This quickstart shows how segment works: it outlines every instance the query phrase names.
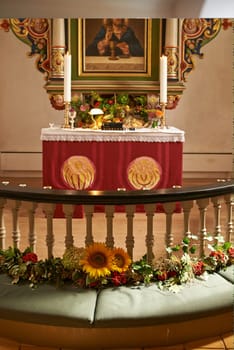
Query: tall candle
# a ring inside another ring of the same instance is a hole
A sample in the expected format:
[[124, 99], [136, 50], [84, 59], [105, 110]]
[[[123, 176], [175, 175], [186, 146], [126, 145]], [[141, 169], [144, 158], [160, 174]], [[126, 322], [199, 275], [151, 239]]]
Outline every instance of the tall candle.
[[66, 53], [64, 57], [64, 101], [66, 102], [70, 102], [71, 100], [71, 55], [68, 53]]
[[160, 57], [160, 103], [167, 103], [167, 56], [162, 55], [164, 56]]

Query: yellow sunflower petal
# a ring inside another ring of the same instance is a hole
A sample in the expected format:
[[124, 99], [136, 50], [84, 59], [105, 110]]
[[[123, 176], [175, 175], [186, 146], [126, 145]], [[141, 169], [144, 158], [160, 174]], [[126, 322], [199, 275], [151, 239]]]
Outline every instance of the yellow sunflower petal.
[[114, 248], [113, 251], [113, 264], [112, 269], [121, 273], [122, 272], [126, 271], [131, 263], [131, 259], [128, 254], [128, 253], [123, 250], [125, 249], [119, 248]]
[[107, 247], [106, 247], [104, 243], [94, 243], [86, 248], [85, 258], [81, 260], [80, 263], [82, 266], [84, 271], [89, 274], [91, 278], [100, 278], [108, 275], [111, 273], [113, 256], [112, 255], [112, 251]]

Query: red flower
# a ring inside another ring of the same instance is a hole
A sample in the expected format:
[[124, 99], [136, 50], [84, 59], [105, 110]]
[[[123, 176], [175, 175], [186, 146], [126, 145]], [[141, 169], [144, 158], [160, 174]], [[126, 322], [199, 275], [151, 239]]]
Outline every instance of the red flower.
[[89, 105], [87, 104], [82, 104], [80, 107], [80, 111], [85, 112], [89, 110]]
[[225, 254], [221, 251], [212, 251], [210, 254], [210, 256], [215, 258], [216, 260], [221, 262], [225, 262], [226, 260]]
[[84, 288], [85, 286], [85, 280], [81, 278], [80, 278], [76, 280], [75, 283], [78, 287]]
[[94, 104], [94, 108], [98, 108], [100, 105], [100, 101], [96, 101]]
[[228, 250], [228, 254], [230, 258], [234, 259], [234, 248], [232, 247], [231, 246]]
[[163, 281], [165, 281], [168, 277], [168, 275], [166, 271], [161, 271], [159, 272], [158, 272], [157, 276], [158, 280]]
[[120, 273], [116, 271], [114, 271], [112, 277], [112, 281], [115, 286], [117, 286], [121, 285], [126, 284], [127, 281], [125, 273]]
[[175, 277], [177, 274], [177, 272], [173, 270], [170, 271], [169, 270], [167, 274], [168, 278]]
[[38, 258], [36, 254], [34, 253], [26, 253], [23, 257], [23, 261], [25, 262], [29, 262], [36, 263], [38, 260]]
[[204, 272], [204, 266], [205, 266], [203, 262], [202, 261], [198, 261], [197, 263], [193, 265], [193, 271], [196, 276], [199, 276], [203, 274]]
[[94, 282], [90, 282], [88, 285], [88, 287], [93, 288], [97, 288], [99, 286], [100, 282], [98, 281], [92, 281]]

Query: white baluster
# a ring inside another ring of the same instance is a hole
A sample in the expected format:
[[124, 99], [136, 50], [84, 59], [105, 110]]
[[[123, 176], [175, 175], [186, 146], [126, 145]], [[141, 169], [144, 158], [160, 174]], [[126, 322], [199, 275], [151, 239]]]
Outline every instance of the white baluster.
[[166, 228], [165, 241], [166, 247], [171, 247], [173, 244], [174, 236], [173, 238], [172, 227], [172, 216], [174, 211], [176, 207], [176, 203], [172, 202], [170, 203], [164, 203], [163, 206], [165, 211], [166, 217]]
[[135, 205], [126, 205], [126, 209], [127, 225], [127, 229], [126, 242], [125, 240], [127, 251], [130, 257], [133, 258], [133, 254], [134, 242], [133, 225], [133, 221], [135, 210]]
[[213, 204], [214, 209], [215, 225], [214, 232], [214, 236], [220, 236], [221, 234], [221, 220], [220, 222], [221, 214], [221, 198], [219, 197], [212, 197], [211, 200]]
[[183, 209], [184, 219], [184, 235], [187, 236], [191, 234], [190, 227], [190, 214], [191, 210], [193, 207], [193, 201], [185, 201], [180, 203]]
[[4, 219], [4, 207], [6, 203], [6, 200], [4, 198], [0, 198], [0, 249], [5, 249], [5, 245], [6, 231]]
[[154, 257], [153, 250], [154, 243], [153, 226], [153, 218], [155, 214], [155, 204], [145, 204], [144, 206], [147, 218], [147, 232], [145, 242], [146, 242], [147, 252], [147, 262], [150, 263], [151, 263]]
[[38, 204], [33, 202], [25, 202], [24, 205], [27, 209], [28, 213], [29, 227], [28, 240], [30, 248], [35, 252], [36, 250], [36, 241], [35, 222], [35, 213], [38, 206]]
[[74, 206], [72, 205], [67, 204], [63, 204], [63, 211], [65, 216], [66, 222], [66, 230], [65, 243], [65, 247], [68, 248], [72, 246], [73, 246], [74, 240], [72, 230], [72, 219], [74, 210]]
[[12, 235], [13, 247], [18, 248], [19, 248], [20, 242], [20, 232], [19, 228], [18, 215], [19, 209], [21, 205], [21, 202], [17, 200], [10, 200], [9, 203], [12, 213], [12, 224], [13, 226], [12, 231]]
[[234, 196], [233, 194], [229, 194], [224, 196], [227, 209], [227, 241], [234, 242], [233, 232], [233, 212], [234, 200]]
[[209, 204], [209, 198], [206, 198], [197, 200], [197, 201], [200, 213], [200, 256], [204, 255], [204, 239], [207, 234], [206, 223], [206, 216], [207, 208]]
[[105, 207], [106, 219], [107, 229], [106, 244], [108, 247], [113, 248], [114, 246], [113, 226], [114, 208], [114, 206], [112, 205], [106, 205]]
[[48, 255], [47, 253], [48, 257], [49, 258], [53, 257], [54, 236], [53, 229], [53, 218], [55, 207], [55, 205], [53, 204], [43, 204], [43, 207], [47, 221], [47, 231], [46, 240]]
[[94, 242], [93, 233], [92, 222], [94, 210], [94, 206], [92, 205], [84, 205], [84, 209], [86, 220], [86, 231], [85, 244], [86, 246], [92, 244]]

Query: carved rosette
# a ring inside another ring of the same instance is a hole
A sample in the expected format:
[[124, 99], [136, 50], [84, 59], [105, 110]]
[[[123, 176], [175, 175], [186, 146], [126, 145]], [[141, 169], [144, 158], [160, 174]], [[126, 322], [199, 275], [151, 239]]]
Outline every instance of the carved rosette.
[[10, 24], [8, 19], [0, 19], [0, 31], [1, 29], [4, 30], [5, 32], [9, 32], [10, 28]]
[[64, 102], [64, 98], [63, 94], [50, 94], [49, 96], [50, 102], [53, 108], [57, 110], [64, 110], [65, 108]]
[[166, 109], [175, 109], [177, 106], [180, 100], [181, 96], [182, 95], [168, 95], [168, 101], [166, 107]]

